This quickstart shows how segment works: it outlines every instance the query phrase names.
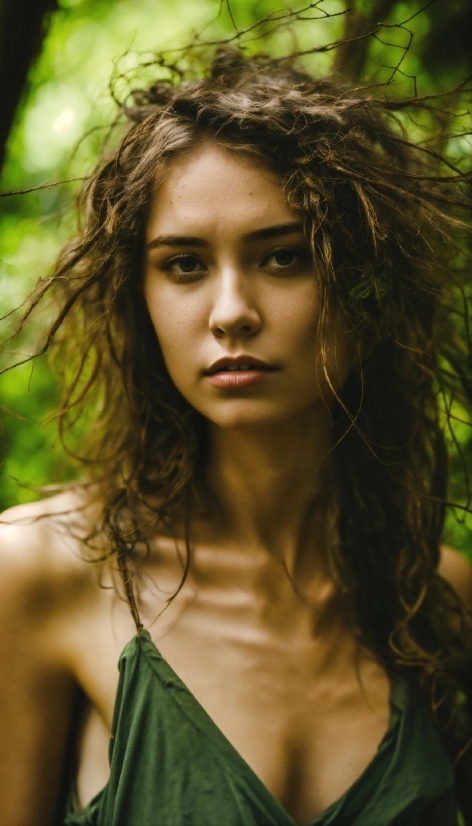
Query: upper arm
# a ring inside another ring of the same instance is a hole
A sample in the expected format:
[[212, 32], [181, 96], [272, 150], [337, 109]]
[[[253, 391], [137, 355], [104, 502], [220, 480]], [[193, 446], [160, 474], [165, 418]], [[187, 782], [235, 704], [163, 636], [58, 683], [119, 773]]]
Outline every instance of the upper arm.
[[441, 555], [439, 569], [439, 573], [443, 578], [447, 580], [467, 607], [472, 611], [472, 567], [466, 560], [463, 555], [445, 546], [441, 548]]
[[74, 691], [73, 679], [54, 654], [54, 646], [50, 644], [50, 631], [54, 610], [49, 571], [41, 564], [45, 534], [41, 522], [26, 525], [17, 522], [15, 518], [25, 510], [15, 509], [2, 517], [11, 525], [0, 524], [0, 779], [0, 808], [3, 826], [46, 826], [51, 823], [62, 771], [64, 751], [69, 727]]

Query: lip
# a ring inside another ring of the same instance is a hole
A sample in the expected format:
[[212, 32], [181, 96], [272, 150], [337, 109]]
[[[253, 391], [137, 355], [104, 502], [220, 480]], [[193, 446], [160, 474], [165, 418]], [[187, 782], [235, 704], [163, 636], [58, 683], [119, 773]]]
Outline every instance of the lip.
[[219, 359], [212, 364], [209, 369], [205, 371], [206, 375], [212, 375], [221, 371], [225, 371], [229, 368], [248, 366], [252, 369], [271, 371], [278, 369], [261, 360], [246, 354], [242, 354], [234, 357], [224, 357]]
[[[215, 361], [205, 373], [208, 379], [214, 386], [229, 389], [236, 389], [250, 387], [267, 381], [271, 373], [276, 372], [278, 368], [252, 356], [244, 354], [233, 357], [224, 357]], [[250, 368], [246, 370], [241, 369], [235, 370], [236, 367], [246, 367]]]

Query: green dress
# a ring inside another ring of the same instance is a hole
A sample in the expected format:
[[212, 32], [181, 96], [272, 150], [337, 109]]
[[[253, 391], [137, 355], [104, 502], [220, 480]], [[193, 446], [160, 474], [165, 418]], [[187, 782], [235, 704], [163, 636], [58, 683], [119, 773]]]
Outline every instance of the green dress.
[[[110, 779], [106, 786], [82, 812], [75, 812], [72, 800], [63, 826], [294, 826], [293, 820], [235, 749], [159, 653], [147, 632], [143, 631], [127, 644], [120, 658], [120, 675], [110, 745]], [[400, 678], [392, 687], [390, 724], [375, 756], [361, 775], [342, 797], [314, 819], [309, 826], [455, 826], [457, 809], [452, 768], [419, 692]]]

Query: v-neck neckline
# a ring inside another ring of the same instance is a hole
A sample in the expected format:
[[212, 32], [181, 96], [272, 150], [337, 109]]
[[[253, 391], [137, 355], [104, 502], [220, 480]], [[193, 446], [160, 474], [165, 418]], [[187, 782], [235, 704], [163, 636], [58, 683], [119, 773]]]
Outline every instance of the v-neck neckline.
[[[278, 826], [298, 826], [284, 807], [268, 788], [206, 711], [195, 696], [162, 655], [147, 630], [143, 629], [130, 642], [136, 641], [151, 669], [163, 684], [166, 690], [173, 689], [172, 698], [192, 724], [207, 738], [213, 750], [218, 752], [231, 763], [235, 764], [239, 771], [249, 778], [259, 797], [278, 819]], [[398, 719], [399, 711], [396, 699], [398, 681], [392, 681], [390, 689], [389, 707], [390, 709], [388, 726], [372, 758], [362, 772], [340, 797], [312, 819], [306, 826], [322, 826], [326, 819], [345, 802], [348, 797], [352, 796], [379, 757], [380, 752]]]

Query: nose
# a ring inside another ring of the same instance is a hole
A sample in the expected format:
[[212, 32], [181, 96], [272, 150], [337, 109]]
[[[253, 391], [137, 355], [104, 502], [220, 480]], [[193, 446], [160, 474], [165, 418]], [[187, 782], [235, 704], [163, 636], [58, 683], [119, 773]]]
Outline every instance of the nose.
[[209, 324], [212, 334], [217, 338], [250, 338], [257, 334], [261, 328], [262, 322], [261, 316], [251, 295], [251, 290], [247, 279], [244, 274], [231, 269], [221, 273], [210, 316]]

